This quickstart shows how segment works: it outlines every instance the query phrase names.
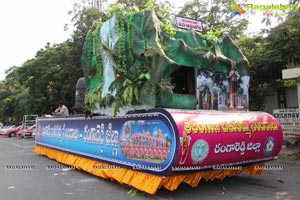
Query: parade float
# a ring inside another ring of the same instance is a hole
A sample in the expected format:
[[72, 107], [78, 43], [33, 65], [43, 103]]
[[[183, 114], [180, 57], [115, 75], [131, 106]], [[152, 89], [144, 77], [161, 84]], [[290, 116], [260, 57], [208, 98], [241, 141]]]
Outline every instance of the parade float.
[[248, 111], [249, 68], [247, 59], [229, 37], [220, 37], [215, 39], [209, 35], [204, 35], [193, 30], [184, 30], [172, 28], [156, 16], [152, 10], [127, 14], [120, 13], [103, 23], [95, 23], [87, 35], [82, 60], [86, 86], [85, 105], [97, 115], [89, 117], [78, 115], [63, 117], [41, 117], [37, 119], [37, 130], [35, 151], [57, 161], [103, 178], [126, 184], [153, 195], [161, 187], [174, 191], [182, 182], [194, 187], [202, 180], [222, 179], [245, 172], [251, 175], [263, 173], [265, 162], [276, 159], [281, 149], [283, 137], [281, 127], [277, 120], [267, 113]]

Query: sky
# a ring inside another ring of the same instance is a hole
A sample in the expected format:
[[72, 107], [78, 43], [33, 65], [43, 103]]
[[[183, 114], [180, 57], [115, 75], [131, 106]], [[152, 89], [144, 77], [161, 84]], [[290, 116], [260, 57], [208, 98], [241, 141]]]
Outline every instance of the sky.
[[25, 62], [35, 57], [35, 53], [46, 46], [48, 41], [52, 44], [64, 42], [70, 36], [70, 32], [64, 31], [64, 25], [70, 22], [71, 16], [68, 15], [68, 11], [73, 9], [73, 0], [13, 0], [11, 1], [5, 0], [0, 2], [0, 25], [1, 29], [0, 34], [0, 81], [5, 77], [4, 71], [13, 66], [20, 66]]
[[[4, 79], [6, 70], [13, 66], [20, 66], [25, 62], [35, 57], [35, 53], [46, 46], [47, 42], [54, 44], [58, 44], [67, 40], [70, 36], [70, 31], [64, 31], [64, 25], [71, 22], [71, 17], [68, 13], [68, 11], [72, 10], [75, 0], [13, 0], [11, 1], [5, 0], [0, 2], [0, 25], [1, 29], [0, 34], [0, 80]], [[250, 29], [256, 30], [260, 27], [261, 15], [251, 18], [252, 25], [250, 25]], [[287, 3], [289, 0], [264, 0], [263, 4], [282, 3]], [[261, 4], [262, 0], [237, 0], [236, 3], [250, 3], [252, 2]], [[189, 0], [172, 0], [177, 6], [181, 6]]]

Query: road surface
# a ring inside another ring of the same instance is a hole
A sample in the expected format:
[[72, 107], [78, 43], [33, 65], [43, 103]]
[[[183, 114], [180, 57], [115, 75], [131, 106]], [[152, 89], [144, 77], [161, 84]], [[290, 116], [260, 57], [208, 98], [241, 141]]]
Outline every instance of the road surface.
[[300, 147], [284, 148], [281, 152], [278, 160], [274, 161], [268, 163], [268, 168], [262, 176], [257, 175], [251, 176], [244, 173], [235, 177], [227, 178], [221, 182], [220, 180], [205, 182], [203, 179], [197, 187], [193, 188], [185, 184], [181, 184], [179, 188], [175, 191], [169, 191], [162, 188], [155, 195], [151, 195], [140, 192], [133, 197], [127, 193], [133, 189], [131, 187], [97, 177], [82, 171], [74, 170], [44, 156], [39, 155], [34, 152], [34, 139], [24, 139], [0, 137], [0, 199], [7, 200], [51, 200], [55, 199], [60, 200], [80, 200], [84, 199], [91, 200], [189, 200], [209, 199], [240, 200], [253, 200], [257, 199], [274, 200], [300, 200]]

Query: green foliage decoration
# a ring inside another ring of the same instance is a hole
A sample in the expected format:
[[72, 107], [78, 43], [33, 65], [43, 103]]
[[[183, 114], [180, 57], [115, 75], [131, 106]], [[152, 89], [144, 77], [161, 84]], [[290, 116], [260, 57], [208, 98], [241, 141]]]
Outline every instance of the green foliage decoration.
[[172, 38], [176, 33], [176, 32], [175, 28], [171, 25], [169, 21], [167, 21], [163, 23], [162, 22], [161, 27], [162, 29], [166, 35]]
[[110, 87], [110, 91], [116, 91], [116, 93], [114, 101], [115, 102], [114, 115], [118, 115], [117, 114], [120, 110], [120, 108], [126, 106], [131, 105], [138, 102], [140, 95], [140, 91], [145, 82], [150, 80], [152, 76], [148, 73], [140, 73], [135, 79], [131, 80], [126, 77], [121, 77], [121, 76], [117, 74], [117, 76], [116, 80], [112, 83]]
[[165, 79], [161, 79], [159, 83], [155, 84], [158, 86], [159, 95], [161, 96], [165, 93], [169, 93], [173, 94], [173, 90], [174, 86], [171, 83], [171, 79], [169, 78]]
[[222, 34], [220, 30], [218, 29], [216, 30], [211, 30], [207, 31], [207, 33], [202, 35], [203, 39], [204, 39], [203, 42], [203, 46], [196, 47], [195, 50], [198, 51], [209, 51], [213, 49], [217, 43], [218, 41], [218, 39], [221, 35]]
[[[133, 64], [134, 62], [134, 57], [132, 49], [132, 36], [131, 34], [127, 34], [128, 39], [127, 37], [128, 44], [129, 56], [130, 63]], [[135, 15], [138, 10], [136, 10], [132, 12], [131, 11], [127, 25], [127, 28], [128, 32], [132, 32], [129, 30], [131, 30], [131, 26], [133, 22], [134, 18]]]
[[103, 107], [104, 109], [107, 105], [108, 106], [112, 105], [114, 98], [112, 95], [108, 94], [103, 97], [101, 96], [103, 87], [102, 89], [101, 85], [100, 87], [92, 89], [91, 89], [86, 93], [85, 98], [85, 102], [84, 100], [85, 105], [89, 110], [93, 110], [96, 109], [96, 103], [98, 103], [99, 107]]
[[101, 43], [99, 36], [99, 31], [102, 24], [102, 22], [98, 21], [97, 21], [93, 23], [92, 27], [88, 32], [86, 38], [86, 42], [88, 43], [92, 43], [89, 45], [85, 45], [87, 46], [85, 54], [86, 56], [86, 63], [88, 71], [88, 76], [94, 76], [99, 80], [103, 79], [102, 78], [103, 73], [103, 69], [101, 61], [101, 57], [100, 53]]
[[171, 9], [168, 7], [163, 7], [163, 5], [159, 4], [158, 5], [153, 3], [151, 0], [147, 2], [145, 10], [153, 10], [157, 13], [158, 17], [162, 23], [161, 24], [160, 26], [163, 31], [163, 33], [169, 37], [173, 38], [174, 37], [176, 33], [176, 29], [172, 24], [170, 18], [171, 20], [170, 14], [171, 16]]
[[[150, 81], [151, 75], [147, 72], [149, 71], [149, 67], [145, 65], [145, 63], [135, 62], [135, 58], [132, 49], [132, 36], [130, 33], [131, 26], [134, 20], [135, 15], [140, 10], [136, 9], [133, 9], [129, 12], [125, 12], [126, 7], [124, 5], [116, 4], [110, 9], [109, 13], [115, 13], [117, 20], [117, 26], [118, 42], [116, 60], [116, 65], [113, 66], [115, 74], [115, 79], [110, 86], [109, 89], [111, 93], [115, 93], [114, 97], [111, 95], [107, 95], [101, 98], [102, 88], [100, 87], [95, 89], [91, 89], [86, 95], [86, 100], [85, 102], [86, 106], [92, 110], [95, 109], [95, 104], [98, 103], [101, 108], [105, 108], [107, 106], [111, 106], [114, 102], [114, 116], [119, 112], [121, 107], [128, 106], [128, 105], [137, 104], [139, 101], [141, 89], [145, 82]], [[97, 35], [93, 35], [93, 37], [97, 37]], [[138, 67], [136, 64], [138, 63]]]
[[126, 49], [126, 43], [124, 19], [125, 15], [124, 12], [119, 12], [117, 13], [118, 25], [118, 69], [123, 70], [124, 73], [127, 73], [126, 68]]

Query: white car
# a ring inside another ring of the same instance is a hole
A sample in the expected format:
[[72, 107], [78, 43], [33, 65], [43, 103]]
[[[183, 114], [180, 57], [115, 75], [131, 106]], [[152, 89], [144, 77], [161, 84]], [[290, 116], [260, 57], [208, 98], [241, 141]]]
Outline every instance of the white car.
[[0, 129], [0, 135], [1, 135], [8, 130], [12, 128], [16, 128], [16, 126], [15, 125], [11, 125], [9, 126], [5, 126]]

